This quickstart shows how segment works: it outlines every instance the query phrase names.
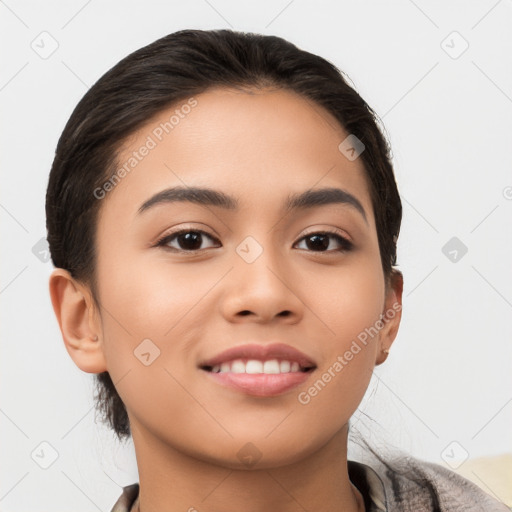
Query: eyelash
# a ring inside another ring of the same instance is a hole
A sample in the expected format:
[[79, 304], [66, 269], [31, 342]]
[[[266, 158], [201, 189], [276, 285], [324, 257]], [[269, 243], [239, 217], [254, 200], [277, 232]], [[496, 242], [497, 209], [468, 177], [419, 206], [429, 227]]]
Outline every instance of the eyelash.
[[[179, 252], [191, 254], [202, 251], [203, 249], [188, 250], [184, 249], [177, 249], [173, 247], [169, 247], [167, 244], [172, 240], [180, 235], [188, 233], [198, 233], [207, 237], [213, 240], [218, 240], [208, 233], [200, 229], [194, 229], [186, 228], [164, 236], [157, 241], [155, 245], [156, 247], [160, 247], [173, 252]], [[342, 236], [337, 231], [323, 230], [321, 231], [315, 231], [307, 234], [302, 237], [299, 242], [314, 235], [328, 235], [338, 240], [338, 242], [341, 248], [333, 250], [319, 251], [314, 251], [308, 250], [308, 252], [322, 253], [343, 252], [349, 252], [354, 248], [353, 243], [346, 238]]]

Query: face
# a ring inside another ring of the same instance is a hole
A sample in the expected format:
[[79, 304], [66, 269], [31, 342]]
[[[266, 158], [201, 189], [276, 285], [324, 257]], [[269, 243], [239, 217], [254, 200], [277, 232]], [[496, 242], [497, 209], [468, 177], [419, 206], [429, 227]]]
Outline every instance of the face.
[[[382, 347], [384, 329], [381, 318], [396, 302], [396, 295], [386, 290], [368, 185], [361, 159], [350, 160], [337, 148], [348, 135], [326, 111], [291, 92], [264, 90], [251, 93], [217, 88], [165, 111], [126, 141], [119, 156], [119, 168], [126, 164], [118, 184], [106, 186], [97, 229], [97, 271], [100, 343], [108, 371], [128, 411], [135, 442], [157, 443], [204, 460], [235, 468], [243, 467], [245, 451], [267, 466], [292, 463], [319, 449], [344, 428], [364, 395]], [[212, 189], [218, 195], [197, 193], [190, 198], [191, 188]], [[171, 190], [178, 187], [186, 191], [179, 197]], [[292, 201], [306, 192], [302, 205]], [[330, 193], [310, 195], [322, 189], [333, 189]]]

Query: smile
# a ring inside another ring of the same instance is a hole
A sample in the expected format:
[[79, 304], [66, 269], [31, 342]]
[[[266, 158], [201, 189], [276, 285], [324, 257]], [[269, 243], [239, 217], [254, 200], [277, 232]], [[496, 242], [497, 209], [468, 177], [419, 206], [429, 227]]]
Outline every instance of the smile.
[[317, 367], [313, 360], [292, 346], [280, 343], [272, 344], [249, 344], [236, 346], [222, 352], [216, 356], [199, 364], [199, 367], [207, 377], [217, 384], [250, 395], [260, 397], [274, 397], [289, 391], [305, 382]]
[[211, 367], [205, 366], [202, 368], [213, 373], [254, 374], [281, 374], [299, 372], [307, 372], [312, 370], [313, 366], [306, 367], [302, 366], [296, 361], [282, 360], [273, 359], [264, 361], [253, 359], [247, 360], [237, 359], [230, 362], [226, 362]]

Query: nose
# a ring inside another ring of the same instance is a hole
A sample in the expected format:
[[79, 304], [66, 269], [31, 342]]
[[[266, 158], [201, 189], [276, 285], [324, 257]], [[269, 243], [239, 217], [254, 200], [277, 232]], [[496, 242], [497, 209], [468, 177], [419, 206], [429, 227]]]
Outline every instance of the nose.
[[266, 246], [258, 258], [250, 263], [235, 253], [233, 259], [234, 267], [227, 277], [221, 305], [222, 314], [229, 322], [240, 323], [246, 322], [267, 323], [279, 322], [289, 324], [294, 324], [299, 322], [303, 316], [305, 307], [302, 301], [300, 283], [290, 266], [285, 260], [285, 256]]

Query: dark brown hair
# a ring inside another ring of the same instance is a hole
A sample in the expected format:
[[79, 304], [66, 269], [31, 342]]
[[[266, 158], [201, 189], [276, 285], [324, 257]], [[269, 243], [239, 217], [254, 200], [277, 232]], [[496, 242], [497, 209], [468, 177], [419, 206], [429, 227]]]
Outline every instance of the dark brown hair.
[[[50, 175], [46, 198], [47, 236], [53, 264], [69, 271], [74, 278], [90, 286], [94, 299], [98, 303], [95, 279], [95, 237], [99, 209], [103, 202], [93, 193], [115, 174], [118, 152], [125, 139], [163, 110], [181, 101], [215, 87], [256, 89], [270, 87], [293, 91], [332, 114], [346, 131], [364, 143], [364, 150], [360, 155], [366, 171], [375, 218], [383, 270], [387, 285], [396, 265], [396, 244], [401, 224], [402, 208], [390, 159], [390, 150], [375, 113], [350, 85], [342, 72], [327, 60], [302, 50], [280, 37], [224, 30], [182, 30], [166, 36], [127, 56], [101, 77], [89, 90], [75, 108], [60, 137]], [[108, 373], [97, 374], [96, 408], [120, 439], [130, 437], [130, 427], [126, 409]]]

